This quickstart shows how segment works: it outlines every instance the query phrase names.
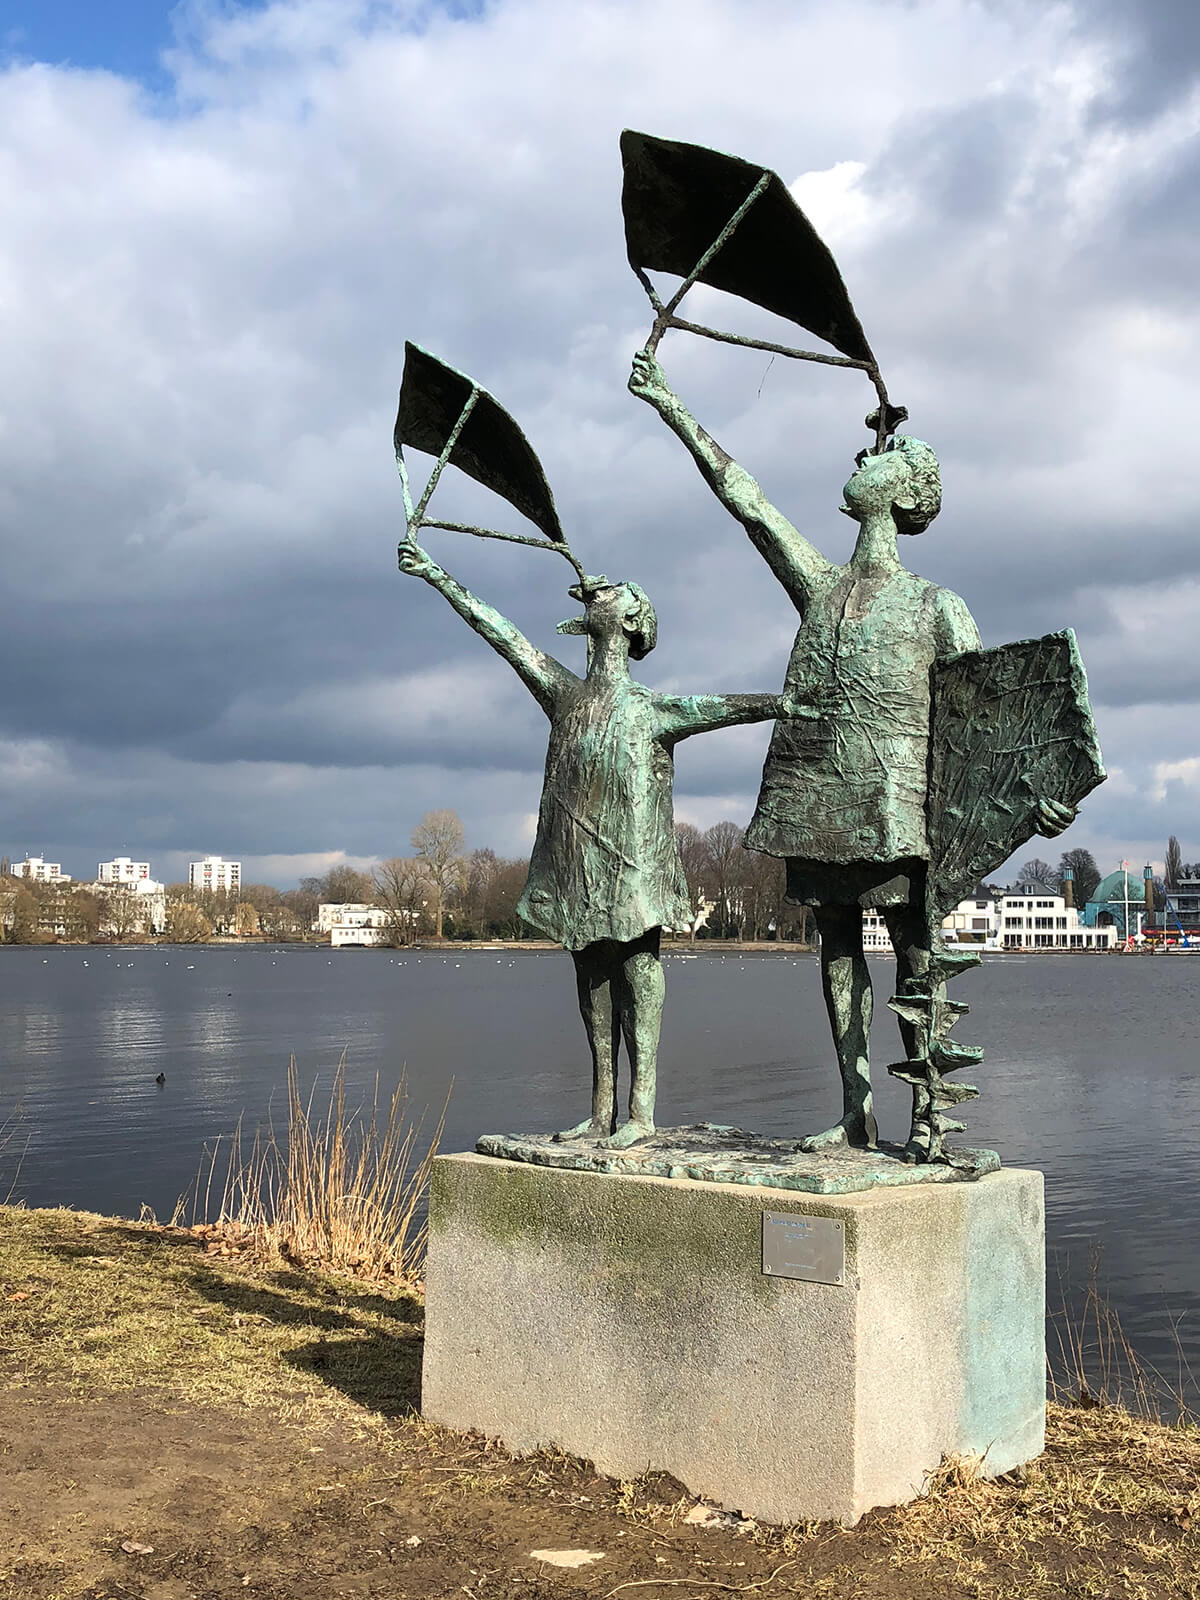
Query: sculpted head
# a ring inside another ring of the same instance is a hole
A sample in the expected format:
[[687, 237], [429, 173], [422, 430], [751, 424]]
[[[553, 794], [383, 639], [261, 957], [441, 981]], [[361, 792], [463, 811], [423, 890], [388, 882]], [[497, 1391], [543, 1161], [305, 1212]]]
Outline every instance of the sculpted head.
[[873, 512], [891, 511], [898, 533], [911, 535], [922, 532], [939, 512], [941, 501], [940, 473], [937, 459], [931, 448], [920, 440], [906, 436], [896, 436], [889, 449], [879, 454], [867, 453], [861, 457], [857, 469], [845, 486], [843, 511], [861, 523]]
[[570, 596], [585, 603], [585, 614], [558, 625], [560, 633], [585, 634], [597, 639], [611, 639], [623, 633], [629, 639], [629, 656], [635, 660], [643, 659], [657, 643], [657, 617], [652, 603], [638, 584], [631, 582], [609, 583], [605, 577], [587, 579], [569, 590]]

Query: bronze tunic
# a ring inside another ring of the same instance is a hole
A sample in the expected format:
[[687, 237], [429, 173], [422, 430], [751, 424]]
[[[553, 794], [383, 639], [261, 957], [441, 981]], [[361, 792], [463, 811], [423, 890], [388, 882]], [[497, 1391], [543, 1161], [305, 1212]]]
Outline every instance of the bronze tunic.
[[633, 941], [654, 927], [687, 925], [692, 917], [686, 882], [675, 841], [672, 804], [673, 758], [650, 690], [630, 678], [613, 685], [582, 682], [560, 692], [553, 711], [537, 831], [527, 884], [517, 909], [524, 918], [573, 951], [599, 940]]
[[785, 678], [786, 691], [801, 699], [824, 695], [831, 712], [826, 720], [777, 722], [766, 760], [758, 804], [745, 841], [750, 848], [790, 859], [789, 899], [887, 904], [908, 898], [908, 876], [927, 858], [926, 811], [931, 667], [937, 657], [975, 646], [979, 638], [959, 597], [903, 569], [884, 573], [858, 570], [852, 563], [813, 578]]

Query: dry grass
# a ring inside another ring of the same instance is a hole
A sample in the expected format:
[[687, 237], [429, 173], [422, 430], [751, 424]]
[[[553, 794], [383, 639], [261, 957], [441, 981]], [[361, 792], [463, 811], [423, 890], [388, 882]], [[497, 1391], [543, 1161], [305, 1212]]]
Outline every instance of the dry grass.
[[1200, 1388], [1174, 1322], [1170, 1323], [1175, 1345], [1174, 1372], [1163, 1372], [1144, 1359], [1132, 1346], [1103, 1285], [1100, 1248], [1093, 1245], [1081, 1297], [1072, 1294], [1064, 1270], [1058, 1280], [1058, 1306], [1051, 1311], [1047, 1361], [1050, 1399], [1071, 1406], [1119, 1408], [1145, 1419], [1171, 1418], [1179, 1422], [1199, 1422], [1192, 1400]]
[[314, 1112], [316, 1084], [305, 1100], [293, 1057], [287, 1073], [287, 1135], [280, 1140], [272, 1124], [256, 1130], [246, 1154], [240, 1122], [228, 1141], [219, 1201], [213, 1206], [221, 1142], [206, 1154], [191, 1194], [180, 1198], [174, 1222], [189, 1218], [193, 1230], [266, 1261], [286, 1260], [302, 1266], [414, 1284], [423, 1266], [427, 1232], [425, 1194], [444, 1125], [445, 1105], [424, 1153], [420, 1150], [423, 1121], [409, 1118], [407, 1080], [404, 1074], [387, 1107], [380, 1109], [378, 1076], [371, 1105], [347, 1111], [344, 1055], [334, 1074], [327, 1108], [321, 1116]]
[[271, 1411], [276, 1417], [303, 1420], [322, 1414], [357, 1423], [410, 1413], [418, 1393], [421, 1299], [408, 1287], [266, 1267], [245, 1259], [224, 1259], [185, 1231], [70, 1211], [0, 1209], [0, 1388], [65, 1390], [78, 1396], [151, 1391], [186, 1402]]
[[[403, 1493], [430, 1518], [428, 1588], [393, 1586], [389, 1593], [447, 1594], [450, 1570], [474, 1591], [481, 1542], [492, 1540], [490, 1566], [512, 1561], [513, 1582], [487, 1593], [527, 1592], [529, 1548], [556, 1543], [607, 1549], [608, 1566], [578, 1581], [581, 1593], [598, 1597], [627, 1582], [645, 1596], [736, 1591], [843, 1600], [1200, 1600], [1200, 1428], [1169, 1426], [1111, 1406], [1050, 1406], [1046, 1455], [1022, 1470], [988, 1482], [966, 1462], [944, 1464], [921, 1501], [866, 1517], [854, 1530], [817, 1523], [785, 1529], [750, 1526], [740, 1533], [697, 1533], [682, 1521], [693, 1501], [668, 1480], [607, 1485], [579, 1463], [553, 1453], [516, 1460], [494, 1443], [445, 1433], [417, 1417], [420, 1297], [398, 1284], [300, 1272], [284, 1264], [220, 1256], [218, 1246], [183, 1231], [68, 1212], [0, 1209], [0, 1384], [38, 1406], [116, 1398], [135, 1421], [194, 1406], [198, 1439], [214, 1418], [253, 1417], [255, 1434], [305, 1460], [316, 1443], [324, 1447], [317, 1499], [331, 1549], [367, 1536], [369, 1514], [356, 1502], [338, 1522], [330, 1485], [375, 1462], [360, 1499], [376, 1509]], [[335, 1471], [335, 1437], [360, 1438], [369, 1456], [347, 1450]], [[494, 1528], [510, 1528], [497, 1555]], [[230, 1516], [242, 1514], [232, 1487]]]
[[1059, 1600], [1063, 1596], [1093, 1597], [1097, 1600], [1196, 1600], [1200, 1595], [1200, 1546], [1195, 1529], [1200, 1513], [1200, 1431], [1190, 1423], [1172, 1428], [1115, 1407], [1070, 1408], [1053, 1403], [1049, 1409], [1047, 1453], [1027, 1468], [998, 1480], [973, 1479], [970, 1473], [942, 1472], [926, 1497], [879, 1520], [892, 1548], [891, 1562], [913, 1576], [913, 1593], [937, 1592], [949, 1575], [963, 1596], [1004, 1596], [1006, 1600]]
[[0, 1123], [0, 1205], [10, 1205], [16, 1200], [23, 1161], [28, 1149], [30, 1136], [27, 1132], [22, 1140], [23, 1110], [18, 1104]]

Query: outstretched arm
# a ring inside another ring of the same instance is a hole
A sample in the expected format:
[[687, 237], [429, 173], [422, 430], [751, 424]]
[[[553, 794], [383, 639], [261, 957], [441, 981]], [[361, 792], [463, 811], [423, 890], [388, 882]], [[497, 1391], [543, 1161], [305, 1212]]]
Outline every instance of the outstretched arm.
[[551, 716], [558, 692], [576, 677], [556, 659], [538, 649], [507, 619], [490, 606], [477, 598], [433, 561], [426, 552], [414, 543], [405, 541], [399, 545], [399, 564], [401, 572], [422, 578], [441, 593], [464, 620], [514, 668], [547, 714]]
[[635, 356], [629, 386], [631, 392], [654, 407], [691, 452], [706, 482], [729, 512], [743, 524], [752, 541], [795, 603], [802, 602], [815, 578], [830, 569], [830, 564], [765, 497], [758, 483], [713, 440], [672, 391], [658, 362], [644, 351]]
[[765, 694], [713, 694], [689, 696], [655, 695], [654, 704], [660, 738], [671, 745], [693, 735], [725, 727], [780, 718], [816, 718], [823, 714], [819, 709], [796, 701], [787, 695]]

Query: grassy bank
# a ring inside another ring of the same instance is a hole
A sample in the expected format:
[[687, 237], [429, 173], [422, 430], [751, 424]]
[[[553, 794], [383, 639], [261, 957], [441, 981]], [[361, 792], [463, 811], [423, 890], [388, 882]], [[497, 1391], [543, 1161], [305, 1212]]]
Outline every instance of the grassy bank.
[[[554, 1454], [514, 1459], [498, 1447], [426, 1426], [418, 1416], [422, 1308], [418, 1290], [258, 1262], [215, 1237], [69, 1212], [0, 1209], [0, 1589], [3, 1599], [182, 1600], [249, 1593], [285, 1600], [339, 1596], [579, 1596], [798, 1595], [826, 1600], [993, 1599], [1200, 1600], [1200, 1431], [1138, 1420], [1115, 1408], [1052, 1408], [1048, 1453], [1024, 1472], [990, 1484], [947, 1467], [917, 1504], [867, 1517], [857, 1528], [704, 1526], [686, 1520], [695, 1503], [666, 1477], [621, 1484], [598, 1478], [587, 1465]], [[576, 1568], [555, 1566], [533, 1551], [589, 1550], [601, 1559]]]

